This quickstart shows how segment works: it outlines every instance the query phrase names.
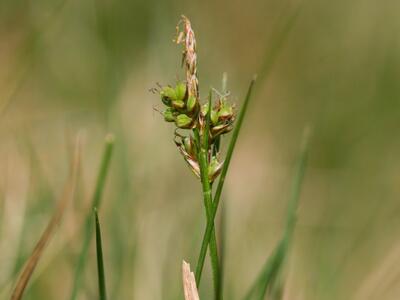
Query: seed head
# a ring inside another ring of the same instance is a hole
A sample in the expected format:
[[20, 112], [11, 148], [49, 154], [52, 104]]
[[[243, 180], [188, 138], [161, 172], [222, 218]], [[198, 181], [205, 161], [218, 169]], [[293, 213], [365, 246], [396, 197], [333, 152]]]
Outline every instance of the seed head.
[[[189, 166], [195, 175], [200, 178], [200, 166], [198, 158], [200, 150], [205, 150], [207, 154], [207, 172], [209, 181], [212, 182], [216, 179], [222, 170], [223, 162], [219, 159], [220, 143], [220, 136], [232, 130], [235, 117], [235, 112], [234, 105], [230, 104], [227, 99], [228, 93], [224, 90], [222, 94], [214, 90], [217, 97], [214, 103], [210, 100], [209, 104], [200, 105], [199, 87], [197, 73], [197, 59], [195, 35], [188, 18], [183, 15], [177, 26], [177, 34], [176, 43], [183, 46], [182, 61], [185, 71], [185, 81], [179, 81], [173, 86], [168, 85], [160, 88], [160, 93], [161, 101], [166, 107], [162, 113], [166, 122], [173, 122], [178, 130], [182, 129], [187, 130], [185, 136], [175, 132], [175, 144]], [[197, 139], [195, 144], [193, 136], [197, 131], [200, 140]], [[208, 140], [204, 133], [209, 132]], [[208, 145], [208, 149], [203, 149], [204, 145]], [[210, 98], [214, 95], [210, 93]]]

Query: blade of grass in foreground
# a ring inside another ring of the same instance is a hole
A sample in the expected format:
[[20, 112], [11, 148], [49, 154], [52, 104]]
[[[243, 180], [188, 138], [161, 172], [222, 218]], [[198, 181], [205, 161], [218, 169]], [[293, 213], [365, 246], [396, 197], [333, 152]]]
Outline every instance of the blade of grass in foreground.
[[112, 135], [108, 135], [105, 140], [105, 146], [102, 158], [100, 169], [98, 175], [94, 194], [92, 200], [90, 212], [88, 214], [85, 221], [83, 243], [74, 275], [73, 284], [70, 300], [75, 300], [77, 296], [82, 280], [82, 276], [86, 261], [93, 229], [92, 224], [92, 211], [94, 207], [100, 207], [101, 201], [106, 179], [108, 172], [113, 150], [114, 142], [114, 138]]
[[196, 280], [198, 287], [200, 282], [203, 268], [208, 245], [210, 241], [212, 234], [214, 231], [214, 222], [217, 211], [220, 198], [222, 191], [223, 186], [229, 165], [235, 145], [237, 140], [244, 117], [247, 110], [248, 105], [256, 78], [255, 76], [251, 82], [245, 99], [241, 110], [240, 111], [235, 128], [233, 132], [232, 136], [227, 152], [216, 191], [212, 205], [211, 213], [208, 218], [206, 229], [203, 238], [201, 248], [197, 264], [196, 271]]
[[96, 249], [97, 259], [98, 275], [99, 295], [99, 299], [101, 300], [105, 300], [107, 299], [106, 292], [106, 287], [105, 276], [103, 258], [102, 244], [101, 231], [97, 210], [98, 209], [94, 208], [95, 221], [96, 239]]
[[255, 299], [264, 300], [268, 288], [274, 281], [277, 277], [285, 260], [295, 227], [296, 219], [296, 215], [301, 189], [306, 167], [308, 155], [308, 143], [310, 131], [307, 127], [304, 131], [300, 154], [297, 163], [296, 171], [292, 185], [290, 200], [289, 201], [288, 212], [285, 229], [283, 237], [276, 247], [274, 251], [267, 260], [259, 276], [247, 294], [244, 299], [247, 300]]
[[73, 197], [74, 197], [80, 161], [81, 145], [81, 138], [79, 134], [78, 135], [75, 148], [75, 151], [69, 178], [65, 186], [64, 191], [53, 216], [35, 247], [31, 255], [28, 259], [22, 272], [18, 279], [15, 287], [11, 296], [11, 300], [18, 300], [22, 299], [23, 294], [34, 271], [38, 262], [44, 251], [55, 229], [60, 222], [66, 207]]

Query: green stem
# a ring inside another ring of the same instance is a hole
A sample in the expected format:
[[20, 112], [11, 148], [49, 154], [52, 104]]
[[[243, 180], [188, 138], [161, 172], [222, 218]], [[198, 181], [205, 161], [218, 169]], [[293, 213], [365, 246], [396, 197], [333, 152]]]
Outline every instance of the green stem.
[[82, 278], [83, 272], [87, 258], [90, 242], [93, 230], [92, 223], [93, 222], [92, 218], [93, 216], [92, 211], [94, 207], [100, 208], [101, 201], [106, 179], [108, 172], [112, 154], [114, 142], [113, 136], [109, 134], [106, 138], [102, 160], [100, 168], [98, 175], [94, 194], [92, 199], [91, 208], [86, 218], [84, 228], [84, 239], [79, 258], [76, 267], [73, 280], [73, 285], [70, 300], [76, 300], [80, 286], [82, 282]]
[[[206, 154], [203, 148], [200, 151], [200, 165], [202, 180], [202, 186], [203, 194], [205, 209], [206, 209], [207, 223], [211, 220], [212, 200], [212, 192], [211, 185], [208, 178], [208, 165], [206, 161]], [[211, 263], [213, 275], [215, 298], [218, 299], [220, 283], [219, 282], [220, 275], [219, 274], [219, 267], [218, 256], [217, 243], [216, 239], [215, 230], [213, 229], [211, 234], [211, 238], [209, 244]], [[202, 268], [197, 264], [196, 273], [196, 283], [199, 288], [200, 283]]]
[[[212, 95], [210, 90], [208, 106], [209, 108], [206, 118], [206, 126], [201, 138], [197, 128], [194, 132], [197, 143], [201, 177], [203, 196], [207, 219], [207, 223], [211, 221], [212, 202], [212, 187], [208, 175], [209, 159], [208, 161], [209, 141], [209, 136], [211, 104], [211, 99]], [[211, 234], [211, 238], [209, 243], [210, 255], [213, 277], [215, 299], [219, 300], [220, 290], [220, 275], [218, 255], [216, 234], [214, 229]], [[202, 266], [198, 264], [196, 268], [196, 283], [199, 288], [202, 270]]]
[[244, 117], [255, 81], [255, 77], [251, 82], [242, 108], [239, 114], [236, 126], [233, 132], [231, 140], [227, 152], [226, 157], [221, 173], [216, 192], [212, 204], [211, 213], [207, 223], [206, 229], [204, 234], [199, 256], [196, 271], [196, 282], [199, 283], [201, 278], [201, 275], [204, 264], [208, 244], [209, 244], [212, 236], [215, 235], [214, 230], [214, 222], [217, 211], [222, 190], [227, 172], [232, 155]]

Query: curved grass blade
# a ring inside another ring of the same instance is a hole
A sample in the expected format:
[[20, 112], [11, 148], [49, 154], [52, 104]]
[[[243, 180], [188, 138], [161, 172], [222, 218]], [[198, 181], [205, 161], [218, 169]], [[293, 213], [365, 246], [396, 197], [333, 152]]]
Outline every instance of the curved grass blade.
[[94, 208], [95, 221], [96, 239], [96, 247], [97, 261], [98, 273], [99, 295], [99, 299], [101, 300], [105, 300], [107, 299], [106, 292], [106, 285], [104, 268], [103, 257], [102, 244], [101, 231], [97, 210], [97, 208]]
[[208, 218], [206, 229], [203, 238], [200, 252], [197, 264], [196, 271], [196, 281], [199, 285], [203, 268], [208, 245], [211, 239], [212, 234], [214, 231], [214, 222], [218, 207], [221, 194], [225, 179], [233, 152], [240, 130], [243, 120], [247, 110], [248, 105], [256, 78], [255, 75], [251, 82], [245, 99], [241, 110], [238, 117], [237, 123], [233, 132], [231, 140], [228, 148], [218, 184], [214, 198], [210, 216]]
[[39, 261], [57, 226], [60, 222], [67, 205], [74, 197], [80, 161], [81, 147], [81, 137], [79, 134], [76, 141], [75, 151], [70, 172], [69, 178], [64, 188], [63, 194], [51, 219], [41, 237], [35, 247], [31, 255], [28, 259], [22, 272], [18, 279], [10, 299], [13, 300], [18, 300], [22, 299], [24, 292], [33, 273]]
[[256, 299], [263, 300], [268, 289], [278, 276], [287, 255], [288, 250], [294, 231], [296, 220], [296, 213], [301, 192], [301, 188], [305, 172], [308, 155], [308, 144], [310, 131], [307, 127], [304, 131], [300, 153], [297, 163], [295, 176], [292, 185], [291, 194], [289, 202], [287, 219], [284, 234], [282, 240], [279, 242], [274, 251], [267, 260], [258, 278], [250, 289], [244, 299], [247, 300]]
[[92, 214], [91, 212], [94, 207], [100, 207], [103, 192], [108, 172], [113, 150], [114, 142], [114, 138], [112, 135], [108, 135], [105, 140], [105, 144], [100, 169], [98, 175], [94, 194], [92, 200], [90, 213], [86, 216], [84, 231], [84, 239], [80, 254], [74, 275], [73, 284], [70, 300], [75, 300], [77, 296], [82, 280], [82, 276], [85, 265], [88, 252], [93, 229], [92, 224]]

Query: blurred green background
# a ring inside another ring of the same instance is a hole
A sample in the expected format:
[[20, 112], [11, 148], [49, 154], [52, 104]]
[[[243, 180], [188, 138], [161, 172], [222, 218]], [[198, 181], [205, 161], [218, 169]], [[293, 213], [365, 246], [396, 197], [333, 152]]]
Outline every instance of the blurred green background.
[[[183, 299], [180, 270], [182, 258], [195, 265], [205, 224], [205, 219], [199, 182], [188, 169], [173, 143], [173, 128], [153, 109], [162, 107], [158, 96], [148, 91], [158, 83], [168, 84], [185, 75], [180, 67], [181, 49], [172, 42], [180, 15], [184, 14], [191, 19], [197, 38], [200, 93], [204, 97], [209, 86], [220, 88], [222, 73], [227, 72], [232, 99], [239, 108], [254, 72], [259, 74], [256, 90], [235, 151], [223, 197], [226, 227], [225, 264], [225, 299], [240, 299], [256, 276], [282, 233], [293, 168], [304, 126], [310, 123], [314, 128], [309, 162], [299, 209], [294, 243], [286, 270], [285, 299], [398, 299], [400, 295], [400, 245], [398, 241], [400, 220], [400, 139], [400, 1], [338, 0], [162, 1], [146, 0], [55, 0], [1, 0], [0, 5], [0, 268], [0, 299], [8, 299], [17, 274], [50, 219], [67, 177], [73, 138], [80, 129], [84, 129], [84, 145], [78, 192], [38, 266], [24, 299], [67, 299], [71, 289], [73, 274], [82, 242], [83, 220], [88, 210], [106, 134], [111, 131], [116, 137], [115, 153], [100, 215], [102, 226], [109, 299]], [[95, 248], [93, 243], [78, 299], [97, 299]], [[211, 299], [211, 277], [207, 266], [201, 289], [202, 299]]]

